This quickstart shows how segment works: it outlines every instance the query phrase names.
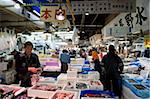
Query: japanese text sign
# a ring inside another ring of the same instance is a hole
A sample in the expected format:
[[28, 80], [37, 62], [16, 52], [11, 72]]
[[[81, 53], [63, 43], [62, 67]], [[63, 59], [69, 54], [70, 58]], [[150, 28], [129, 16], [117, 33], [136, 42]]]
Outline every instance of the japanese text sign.
[[[41, 14], [40, 12], [41, 17], [40, 15], [41, 20], [45, 22], [49, 22], [58, 21], [57, 18], [59, 7], [57, 6], [42, 6], [41, 9]], [[66, 11], [65, 7], [62, 7], [62, 11], [63, 15], [62, 13], [63, 17], [66, 17]], [[65, 21], [65, 18], [64, 19]]]

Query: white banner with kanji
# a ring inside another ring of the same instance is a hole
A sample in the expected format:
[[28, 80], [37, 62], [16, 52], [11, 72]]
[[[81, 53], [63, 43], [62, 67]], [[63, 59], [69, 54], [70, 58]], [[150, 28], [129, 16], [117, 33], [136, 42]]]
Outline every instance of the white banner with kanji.
[[[58, 21], [58, 19], [60, 17], [61, 20], [65, 20], [66, 18], [66, 8], [64, 7], [62, 7], [62, 11], [60, 13], [59, 8], [59, 6], [43, 6], [42, 5], [40, 14], [41, 16], [40, 17], [42, 21], [47, 22], [48, 22]], [[58, 17], [58, 14], [60, 16]]]

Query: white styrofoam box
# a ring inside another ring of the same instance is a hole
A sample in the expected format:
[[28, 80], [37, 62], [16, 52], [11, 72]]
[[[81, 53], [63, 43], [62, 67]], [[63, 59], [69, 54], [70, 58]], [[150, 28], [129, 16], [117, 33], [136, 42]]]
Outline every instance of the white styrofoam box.
[[[48, 98], [52, 96], [55, 92], [56, 91], [47, 91], [35, 89], [33, 88], [36, 87], [38, 85], [44, 85], [42, 84], [39, 84], [35, 85], [29, 88], [27, 92], [28, 96], [31, 97], [45, 98]], [[46, 85], [44, 84], [57, 87], [61, 87], [62, 90], [63, 88], [63, 86], [62, 85], [48, 84], [50, 83], [45, 84], [47, 83], [43, 84]]]
[[135, 59], [131, 58], [124, 58], [124, 62], [126, 63], [127, 61], [127, 63], [133, 61]]
[[91, 90], [103, 90], [103, 84], [98, 80], [91, 80], [88, 82]]
[[134, 73], [133, 72], [138, 70], [138, 67], [133, 65], [131, 66], [125, 66], [124, 71], [130, 72]]
[[38, 83], [56, 83], [56, 79], [52, 77], [40, 77]]
[[140, 74], [144, 79], [148, 79], [148, 76], [150, 72], [150, 70], [142, 70], [141, 69]]
[[81, 81], [87, 81], [88, 79], [88, 74], [79, 74], [78, 76], [78, 80]]
[[58, 80], [57, 79], [56, 84], [66, 85], [67, 81], [68, 80]]
[[44, 71], [60, 71], [61, 70], [61, 66], [44, 66], [43, 72]]
[[63, 97], [60, 99], [79, 99], [79, 97], [78, 92], [70, 91], [61, 90], [57, 90], [51, 97], [48, 98], [51, 99], [56, 99], [60, 98], [55, 96], [58, 94], [60, 95], [61, 93], [64, 94], [72, 94], [74, 96], [70, 98], [66, 97], [65, 98]]
[[68, 79], [67, 74], [63, 73], [61, 73], [57, 78], [56, 84], [65, 85], [66, 85], [68, 81], [72, 81], [76, 82], [77, 80], [77, 78], [69, 78]]
[[70, 68], [72, 69], [76, 69], [78, 71], [76, 72], [81, 72], [82, 70], [83, 65], [79, 64], [69, 64], [71, 65]]
[[68, 69], [67, 74], [67, 79], [70, 78], [77, 78], [77, 69]]
[[61, 73], [57, 78], [57, 80], [66, 80], [67, 78], [67, 74], [63, 73]]
[[88, 72], [88, 79], [90, 79], [93, 80], [91, 79], [95, 80], [99, 80], [100, 79], [100, 75], [99, 72], [95, 71], [92, 71]]
[[88, 56], [87, 58], [90, 62], [93, 61], [92, 58], [92, 56]]
[[75, 87], [76, 81], [67, 81], [65, 85], [64, 90], [73, 91], [75, 90]]
[[71, 58], [71, 63], [69, 64], [79, 64], [83, 65], [84, 64], [84, 60], [86, 59], [80, 58]]
[[8, 70], [7, 69], [7, 64], [9, 63], [5, 62], [0, 62], [0, 71]]
[[2, 77], [3, 78], [4, 78], [6, 83], [9, 84], [13, 82], [14, 82], [16, 71], [13, 69], [11, 69], [7, 71], [0, 72], [0, 74]]
[[[76, 90], [85, 90], [89, 89], [89, 86], [88, 81], [77, 81], [75, 87]], [[76, 85], [79, 85], [80, 83], [81, 88], [77, 88], [78, 86]], [[86, 87], [85, 89], [83, 86], [84, 84]]]
[[136, 74], [130, 74], [126, 73], [121, 75], [125, 76], [123, 77], [129, 78], [133, 78], [142, 79], [144, 78], [140, 75]]

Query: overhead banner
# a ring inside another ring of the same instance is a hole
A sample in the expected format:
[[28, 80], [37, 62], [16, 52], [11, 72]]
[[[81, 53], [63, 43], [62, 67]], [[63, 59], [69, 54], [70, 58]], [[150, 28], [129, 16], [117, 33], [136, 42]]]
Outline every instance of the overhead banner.
[[71, 1], [72, 9], [74, 10], [74, 14], [83, 14], [81, 13], [89, 12], [91, 14], [105, 14], [116, 13], [131, 12], [136, 12], [136, 0], [96, 0], [84, 1], [78, 0], [80, 1], [75, 0], [77, 1]]
[[62, 21], [66, 19], [66, 8], [65, 7], [61, 7], [61, 8], [58, 6], [43, 6], [41, 7], [40, 16], [41, 20], [45, 22], [51, 22], [58, 21]]

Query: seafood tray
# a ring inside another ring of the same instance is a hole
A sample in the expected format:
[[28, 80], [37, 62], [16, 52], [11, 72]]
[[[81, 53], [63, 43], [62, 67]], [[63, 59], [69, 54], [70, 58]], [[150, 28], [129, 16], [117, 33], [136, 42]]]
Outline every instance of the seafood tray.
[[95, 90], [103, 90], [103, 85], [100, 81], [96, 80], [93, 80], [89, 81], [89, 83], [90, 89]]
[[50, 84], [38, 84], [28, 89], [28, 96], [31, 97], [45, 98], [47, 98], [51, 97], [52, 94], [57, 90], [62, 90], [63, 88], [64, 87], [60, 85]]
[[70, 91], [66, 91], [62, 90], [62, 91], [59, 90], [57, 91], [53, 94], [51, 98], [48, 99], [78, 99], [78, 93], [76, 92]]

